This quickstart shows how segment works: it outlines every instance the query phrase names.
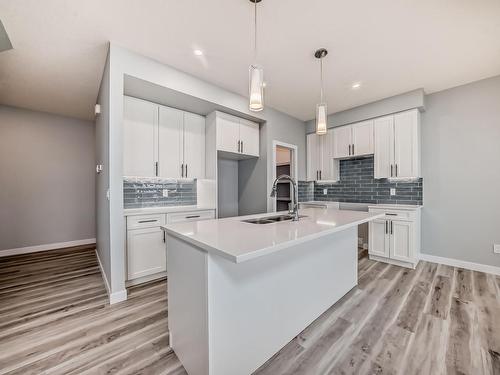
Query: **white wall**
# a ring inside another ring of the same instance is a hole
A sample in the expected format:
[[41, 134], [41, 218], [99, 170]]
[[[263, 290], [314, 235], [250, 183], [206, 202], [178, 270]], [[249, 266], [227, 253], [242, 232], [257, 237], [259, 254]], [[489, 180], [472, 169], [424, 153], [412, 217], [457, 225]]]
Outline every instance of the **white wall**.
[[500, 266], [500, 254], [493, 254], [493, 243], [500, 243], [500, 76], [491, 78], [426, 96], [426, 111], [422, 116], [422, 156], [424, 208], [422, 215], [422, 252], [427, 254], [496, 266]]
[[51, 114], [4, 106], [0, 106], [0, 170], [1, 174], [0, 193], [0, 251], [10, 249], [89, 239], [95, 238], [95, 214], [94, 205], [89, 203], [94, 201], [94, 126], [92, 122]]

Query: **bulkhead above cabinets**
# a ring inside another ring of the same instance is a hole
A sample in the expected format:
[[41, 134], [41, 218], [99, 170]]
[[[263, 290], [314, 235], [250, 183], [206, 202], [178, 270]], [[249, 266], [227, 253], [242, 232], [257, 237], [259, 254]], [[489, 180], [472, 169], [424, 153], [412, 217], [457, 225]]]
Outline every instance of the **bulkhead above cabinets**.
[[205, 178], [205, 117], [132, 97], [124, 96], [124, 131], [123, 176], [177, 178]]

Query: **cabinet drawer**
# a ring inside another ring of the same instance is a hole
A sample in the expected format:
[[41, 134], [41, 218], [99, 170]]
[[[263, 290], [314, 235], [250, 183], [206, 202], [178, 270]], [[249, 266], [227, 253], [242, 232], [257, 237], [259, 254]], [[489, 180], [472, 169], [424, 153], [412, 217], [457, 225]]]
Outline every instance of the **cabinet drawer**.
[[370, 207], [369, 212], [378, 213], [385, 213], [385, 219], [403, 219], [409, 220], [413, 219], [413, 213], [410, 211], [405, 211], [386, 209], [377, 209], [371, 208]]
[[204, 220], [213, 219], [215, 218], [215, 214], [214, 210], [205, 210], [203, 211], [198, 211], [184, 212], [167, 214], [167, 223], [171, 224], [172, 223], [184, 222]]
[[127, 229], [135, 229], [155, 227], [161, 226], [165, 224], [165, 214], [149, 214], [149, 215], [127, 216]]

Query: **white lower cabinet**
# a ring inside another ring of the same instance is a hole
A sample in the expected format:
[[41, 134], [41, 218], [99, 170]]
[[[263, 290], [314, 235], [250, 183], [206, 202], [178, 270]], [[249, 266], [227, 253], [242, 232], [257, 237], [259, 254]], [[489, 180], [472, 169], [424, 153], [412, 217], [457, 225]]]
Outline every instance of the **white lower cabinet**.
[[373, 259], [411, 268], [415, 268], [419, 261], [420, 247], [420, 208], [408, 208], [403, 209], [391, 208], [390, 209], [373, 207], [368, 208], [370, 212], [379, 213], [386, 213], [384, 218], [375, 220], [369, 223], [369, 254], [371, 259]]
[[148, 281], [165, 276], [167, 267], [166, 252], [166, 239], [165, 232], [160, 228], [167, 223], [174, 223], [186, 221], [194, 221], [211, 219], [215, 219], [215, 210], [201, 210], [197, 211], [188, 211], [163, 214], [155, 214], [135, 215], [127, 217], [126, 253], [127, 277], [127, 281], [135, 284]]

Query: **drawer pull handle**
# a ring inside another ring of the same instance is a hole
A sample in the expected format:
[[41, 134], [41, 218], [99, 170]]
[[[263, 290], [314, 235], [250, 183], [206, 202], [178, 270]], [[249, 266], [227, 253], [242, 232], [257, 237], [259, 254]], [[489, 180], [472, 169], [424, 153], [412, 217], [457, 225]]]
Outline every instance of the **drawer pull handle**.
[[398, 214], [394, 213], [386, 213], [387, 216], [398, 216]]
[[141, 220], [137, 222], [139, 223], [145, 223], [156, 222], [159, 220], [155, 219], [150, 219], [152, 220]]
[[188, 216], [184, 217], [187, 219], [198, 218], [201, 216], [199, 215], [190, 215], [192, 216]]

